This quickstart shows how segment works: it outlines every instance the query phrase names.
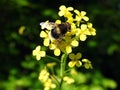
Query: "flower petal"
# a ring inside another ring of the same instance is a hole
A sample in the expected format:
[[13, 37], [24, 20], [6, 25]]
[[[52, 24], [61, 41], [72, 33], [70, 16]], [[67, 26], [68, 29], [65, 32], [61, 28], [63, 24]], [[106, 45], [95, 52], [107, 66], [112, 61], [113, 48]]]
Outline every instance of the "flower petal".
[[92, 36], [96, 35], [96, 30], [93, 28], [89, 29], [89, 30], [91, 34], [92, 35], [94, 35]]
[[74, 60], [75, 56], [74, 53], [70, 53], [72, 54], [69, 54], [69, 58], [72, 60]]
[[37, 61], [38, 60], [42, 59], [41, 58], [41, 57], [38, 53], [36, 56]]
[[68, 7], [67, 10], [72, 11], [73, 9], [73, 7]]
[[85, 21], [89, 21], [89, 18], [86, 16], [85, 16], [83, 18]]
[[60, 54], [60, 49], [56, 48], [54, 51], [54, 55], [57, 56], [61, 55]]
[[35, 50], [40, 51], [41, 47], [42, 46], [37, 46]]
[[87, 23], [88, 28], [92, 28], [93, 24], [92, 26], [92, 23]]
[[66, 51], [67, 53], [71, 53], [72, 51], [72, 50], [71, 46], [66, 46]]
[[76, 61], [70, 61], [68, 64], [69, 67], [74, 67], [76, 63]]
[[62, 5], [58, 8], [61, 10], [62, 10], [66, 9], [65, 5]]
[[77, 47], [79, 44], [77, 40], [73, 40], [71, 43], [72, 46]]
[[86, 35], [82, 34], [80, 36], [80, 40], [83, 41], [85, 41], [87, 37]]
[[53, 50], [56, 48], [56, 45], [54, 44], [50, 44], [49, 47], [52, 51]]
[[81, 16], [85, 16], [86, 14], [86, 12], [85, 11], [81, 11]]
[[78, 60], [76, 62], [76, 66], [78, 67], [82, 66], [82, 62]]
[[59, 16], [63, 16], [64, 14], [64, 12], [63, 11], [59, 11], [58, 14]]
[[81, 53], [77, 53], [75, 57], [77, 58], [75, 59], [79, 59], [83, 56], [82, 55]]
[[40, 51], [40, 53], [41, 57], [45, 57], [46, 53], [45, 51]]
[[82, 59], [82, 62], [87, 62], [89, 60], [87, 59]]
[[32, 55], [34, 56], [38, 54], [40, 52], [41, 46], [37, 46], [35, 49], [35, 50], [32, 51]]
[[86, 24], [82, 24], [81, 27], [82, 31], [83, 30], [87, 29], [87, 25]]
[[50, 40], [49, 38], [45, 38], [43, 43], [45, 47], [46, 46], [49, 46]]
[[33, 57], [34, 56], [37, 54], [36, 50], [33, 50], [32, 53]]
[[77, 10], [74, 10], [74, 12], [78, 15], [81, 13]]
[[40, 36], [40, 37], [44, 38], [48, 36], [46, 32], [45, 31], [41, 31]]

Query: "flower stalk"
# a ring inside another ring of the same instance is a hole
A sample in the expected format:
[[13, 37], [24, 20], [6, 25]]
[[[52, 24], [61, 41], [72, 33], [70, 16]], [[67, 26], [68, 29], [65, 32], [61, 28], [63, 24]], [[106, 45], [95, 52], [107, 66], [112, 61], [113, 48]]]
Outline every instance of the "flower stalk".
[[68, 55], [67, 54], [63, 54], [61, 58], [60, 71], [60, 78], [61, 76], [60, 85], [60, 90], [62, 90], [62, 86], [63, 78], [65, 73], [66, 63], [67, 57]]

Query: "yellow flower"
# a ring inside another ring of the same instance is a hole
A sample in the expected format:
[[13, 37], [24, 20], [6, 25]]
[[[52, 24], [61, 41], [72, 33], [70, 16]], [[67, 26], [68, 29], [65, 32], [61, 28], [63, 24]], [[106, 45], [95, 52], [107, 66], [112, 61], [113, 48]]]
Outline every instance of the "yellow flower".
[[40, 72], [39, 77], [39, 79], [42, 83], [43, 81], [44, 86], [44, 90], [50, 90], [52, 88], [56, 88], [56, 85], [53, 83], [51, 77], [50, 79], [50, 75], [46, 69], [45, 68]]
[[59, 48], [58, 48], [56, 43], [54, 44], [55, 43], [51, 43], [49, 46], [50, 49], [53, 50], [54, 50], [54, 54], [55, 56], [59, 56], [61, 52]]
[[38, 79], [43, 82], [46, 82], [49, 77], [50, 74], [48, 73], [46, 69], [43, 69], [40, 73]]
[[49, 33], [46, 29], [46, 33], [45, 31], [41, 31], [40, 36], [41, 38], [45, 38], [44, 39], [43, 45], [45, 46], [49, 46], [50, 42], [50, 38], [48, 33]]
[[73, 7], [70, 7], [66, 8], [66, 6], [62, 5], [61, 5], [59, 9], [61, 10], [58, 12], [59, 17], [60, 16], [71, 17], [73, 15], [69, 12], [73, 10]]
[[75, 10], [73, 11], [77, 14], [75, 18], [76, 21], [81, 21], [82, 19], [86, 21], [90, 20], [89, 19], [86, 15], [85, 17], [86, 13], [87, 12], [83, 11], [79, 12], [78, 10]]
[[89, 31], [89, 29], [88, 29], [86, 24], [82, 24], [81, 27], [81, 29], [79, 31], [80, 35], [80, 39], [81, 41], [85, 41], [87, 37], [87, 35], [91, 35]]
[[34, 49], [32, 53], [34, 57], [35, 55], [36, 57], [36, 59], [39, 60], [42, 58], [40, 57], [45, 57], [46, 53], [45, 51], [41, 51], [41, 46], [37, 46], [35, 50]]
[[74, 53], [70, 53], [72, 54], [69, 54], [69, 58], [73, 61], [70, 61], [68, 64], [69, 67], [74, 67], [76, 65], [78, 67], [82, 66], [82, 62], [79, 60], [82, 56], [82, 54], [81, 53], [77, 53], [76, 56]]
[[95, 34], [96, 36], [96, 32], [95, 28], [91, 27], [93, 26], [92, 23], [87, 23], [87, 24], [90, 34], [94, 36]]
[[87, 59], [82, 59], [83, 64], [84, 62], [84, 67], [87, 69], [92, 69], [93, 68], [91, 63], [92, 62]]
[[53, 82], [52, 84], [52, 80], [50, 78], [45, 82], [44, 83], [44, 90], [51, 90], [51, 88], [54, 89], [52, 88], [56, 88], [56, 86]]
[[63, 77], [63, 79], [67, 84], [71, 84], [75, 82], [74, 79], [67, 76]]

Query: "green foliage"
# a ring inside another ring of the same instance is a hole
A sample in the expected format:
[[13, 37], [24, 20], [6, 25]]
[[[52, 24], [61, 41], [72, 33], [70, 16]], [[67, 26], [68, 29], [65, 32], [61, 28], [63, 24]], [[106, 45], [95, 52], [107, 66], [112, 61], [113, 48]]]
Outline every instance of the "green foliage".
[[80, 72], [76, 75], [71, 76], [76, 80], [76, 83], [75, 84], [71, 84], [69, 85], [65, 83], [63, 85], [63, 90], [102, 90], [115, 89], [117, 86], [117, 84], [114, 80], [103, 77], [100, 73], [101, 72], [96, 72], [91, 74], [89, 73], [84, 73]]

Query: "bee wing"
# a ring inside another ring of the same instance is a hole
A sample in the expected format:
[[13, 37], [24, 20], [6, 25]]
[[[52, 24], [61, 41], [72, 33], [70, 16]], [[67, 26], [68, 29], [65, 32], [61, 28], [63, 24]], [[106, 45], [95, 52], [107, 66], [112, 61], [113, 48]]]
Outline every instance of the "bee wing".
[[46, 29], [50, 30], [54, 28], [55, 28], [55, 23], [54, 22], [50, 22], [46, 21], [47, 22], [42, 22], [40, 23], [41, 29]]

